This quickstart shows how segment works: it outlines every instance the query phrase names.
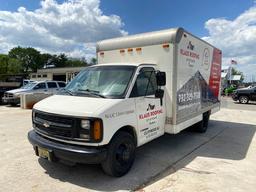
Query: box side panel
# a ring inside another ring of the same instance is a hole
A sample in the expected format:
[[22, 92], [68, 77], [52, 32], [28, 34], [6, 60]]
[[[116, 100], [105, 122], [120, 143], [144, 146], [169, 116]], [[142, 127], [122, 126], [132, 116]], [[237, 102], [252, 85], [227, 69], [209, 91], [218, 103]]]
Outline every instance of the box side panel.
[[177, 46], [177, 67], [176, 110], [176, 122], [173, 124], [178, 124], [188, 120], [188, 119], [193, 118], [207, 111], [220, 106], [220, 92], [221, 70], [221, 51], [208, 44], [201, 40], [185, 32], [180, 42]]

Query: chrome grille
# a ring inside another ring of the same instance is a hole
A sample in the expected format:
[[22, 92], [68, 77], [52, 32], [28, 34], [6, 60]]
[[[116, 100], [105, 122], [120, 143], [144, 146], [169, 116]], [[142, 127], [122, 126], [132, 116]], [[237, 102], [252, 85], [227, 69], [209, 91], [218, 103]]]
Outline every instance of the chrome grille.
[[77, 135], [75, 127], [75, 119], [72, 119], [67, 117], [61, 116], [54, 114], [50, 114], [36, 111], [34, 117], [33, 122], [35, 127], [38, 131], [48, 135], [56, 136], [58, 137], [73, 138]]
[[12, 93], [5, 92], [4, 95], [4, 97], [9, 98], [11, 98], [15, 95]]

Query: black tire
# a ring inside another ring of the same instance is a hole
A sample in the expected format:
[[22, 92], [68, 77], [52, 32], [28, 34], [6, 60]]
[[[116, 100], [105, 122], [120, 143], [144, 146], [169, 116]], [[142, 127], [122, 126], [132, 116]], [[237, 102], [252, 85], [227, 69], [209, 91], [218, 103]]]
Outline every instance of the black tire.
[[136, 147], [134, 137], [130, 134], [126, 132], [120, 131], [114, 137], [110, 143], [108, 150], [108, 153], [107, 158], [101, 165], [105, 173], [111, 176], [118, 177], [120, 177], [124, 175], [129, 171], [133, 164], [135, 157], [135, 149]]
[[11, 103], [9, 104], [13, 107], [15, 107], [19, 104], [15, 103]]
[[204, 113], [203, 114], [203, 120], [196, 124], [195, 129], [195, 131], [201, 133], [205, 133], [207, 130], [210, 116], [210, 112], [206, 112]]
[[239, 103], [244, 104], [248, 103], [249, 102], [249, 98], [246, 96], [240, 96], [239, 99]]

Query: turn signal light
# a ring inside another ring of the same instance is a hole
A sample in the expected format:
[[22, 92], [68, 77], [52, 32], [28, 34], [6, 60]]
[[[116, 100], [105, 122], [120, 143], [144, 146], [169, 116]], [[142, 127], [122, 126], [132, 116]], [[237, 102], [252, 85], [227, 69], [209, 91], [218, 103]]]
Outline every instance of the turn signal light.
[[136, 51], [142, 51], [142, 48], [136, 48]]
[[129, 47], [128, 52], [132, 52], [133, 50], [134, 49], [130, 48]]
[[95, 141], [101, 140], [102, 136], [102, 132], [101, 123], [99, 120], [95, 120], [97, 121], [94, 121], [93, 130], [93, 137]]

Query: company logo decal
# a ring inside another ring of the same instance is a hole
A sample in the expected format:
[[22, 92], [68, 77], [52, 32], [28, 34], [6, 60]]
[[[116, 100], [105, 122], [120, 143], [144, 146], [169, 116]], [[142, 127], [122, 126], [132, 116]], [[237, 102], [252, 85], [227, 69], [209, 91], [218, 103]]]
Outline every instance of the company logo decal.
[[49, 128], [50, 126], [50, 124], [48, 122], [44, 122], [43, 125], [45, 128]]
[[115, 112], [109, 114], [105, 114], [105, 118], [115, 118], [121, 116], [130, 114], [134, 113], [134, 110], [129, 110], [129, 111]]
[[148, 106], [147, 111], [154, 110], [155, 106], [155, 105], [148, 104]]
[[194, 46], [191, 42], [190, 40], [188, 45], [187, 48], [187, 49], [194, 50]]
[[210, 65], [210, 53], [208, 48], [206, 48], [204, 49], [203, 58], [203, 66], [205, 70], [208, 70]]
[[157, 110], [145, 113], [146, 114], [140, 114], [139, 117], [140, 120], [154, 116], [158, 115], [162, 113], [163, 113], [162, 109], [158, 109], [160, 110]]
[[191, 63], [195, 62], [194, 59], [199, 59], [199, 54], [194, 51], [195, 47], [196, 46], [192, 44], [190, 40], [189, 42], [186, 48], [187, 48], [186, 50], [182, 49], [180, 49], [180, 54], [184, 56], [189, 57], [191, 59], [190, 63], [193, 62]]

